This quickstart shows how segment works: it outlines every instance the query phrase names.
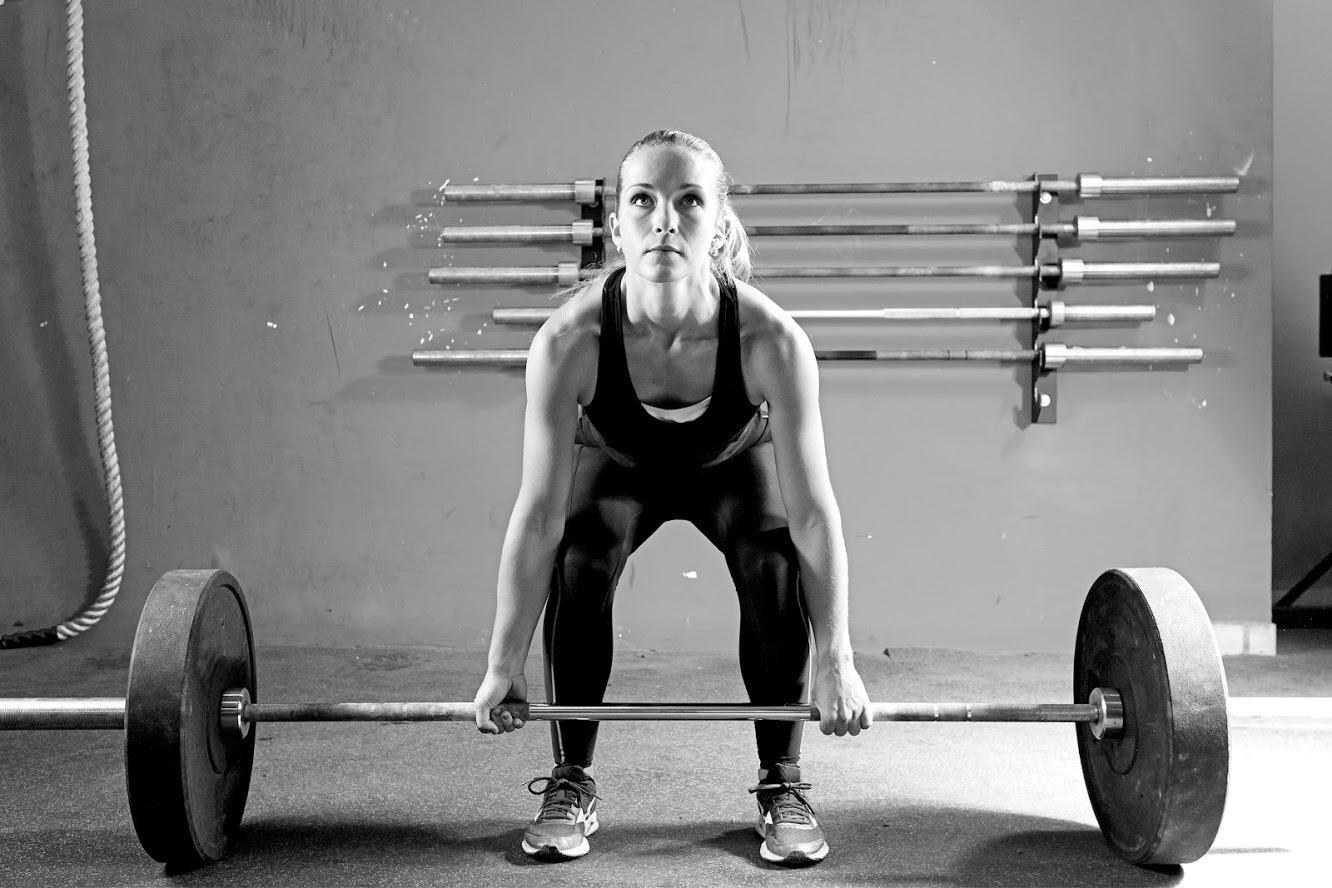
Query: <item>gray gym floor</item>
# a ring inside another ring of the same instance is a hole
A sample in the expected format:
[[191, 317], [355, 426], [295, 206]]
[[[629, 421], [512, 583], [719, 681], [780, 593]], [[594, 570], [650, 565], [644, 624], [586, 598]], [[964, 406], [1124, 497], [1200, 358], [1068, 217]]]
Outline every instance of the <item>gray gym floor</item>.
[[[254, 776], [241, 838], [225, 861], [187, 873], [168, 873], [140, 850], [124, 803], [122, 741], [117, 732], [0, 732], [0, 885], [793, 885], [1066, 886], [1089, 885], [1327, 885], [1325, 802], [1332, 787], [1332, 727], [1232, 727], [1230, 794], [1219, 837], [1206, 858], [1181, 868], [1144, 869], [1121, 862], [1103, 844], [1085, 794], [1071, 725], [879, 725], [857, 738], [828, 738], [807, 727], [803, 766], [833, 851], [819, 867], [786, 871], [759, 861], [752, 820], [755, 753], [749, 724], [622, 723], [603, 726], [597, 757], [602, 824], [589, 857], [557, 865], [532, 864], [519, 850], [520, 831], [538, 804], [524, 784], [549, 770], [548, 728], [538, 723], [505, 738], [484, 737], [467, 725], [261, 725]], [[483, 654], [430, 648], [352, 649], [267, 648], [259, 651], [260, 696], [270, 700], [469, 699], [481, 674]], [[857, 658], [872, 699], [1063, 701], [1070, 699], [1069, 657], [1050, 654], [989, 655], [905, 648]], [[617, 653], [610, 701], [736, 701], [745, 698], [733, 656], [628, 649]], [[0, 694], [8, 696], [122, 696], [128, 654], [76, 642], [56, 647], [0, 653]], [[1282, 629], [1276, 658], [1227, 658], [1231, 694], [1332, 696], [1332, 631]], [[539, 662], [528, 669], [538, 699]]]

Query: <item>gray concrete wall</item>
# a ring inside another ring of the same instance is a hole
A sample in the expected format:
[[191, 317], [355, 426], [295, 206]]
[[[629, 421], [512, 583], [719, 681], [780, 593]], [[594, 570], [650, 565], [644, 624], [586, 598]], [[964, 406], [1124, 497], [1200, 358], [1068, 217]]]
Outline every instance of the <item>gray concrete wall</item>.
[[[1216, 282], [1078, 288], [1069, 300], [1159, 303], [1161, 319], [1147, 326], [1066, 331], [1069, 344], [1203, 345], [1207, 362], [1184, 372], [1063, 372], [1059, 424], [1027, 427], [1022, 414], [1023, 371], [972, 366], [825, 366], [824, 423], [852, 561], [853, 639], [864, 650], [900, 643], [984, 649], [1068, 649], [1084, 590], [1105, 566], [1167, 563], [1191, 577], [1217, 620], [1266, 621], [1271, 575], [1271, 4], [1247, 2], [906, 2], [453, 4], [278, 0], [193, 5], [148, 1], [89, 5], [87, 61], [98, 235], [131, 552], [123, 598], [94, 638], [125, 645], [148, 587], [168, 567], [227, 565], [249, 593], [261, 642], [485, 644], [502, 532], [518, 483], [523, 386], [512, 372], [423, 372], [407, 356], [423, 342], [460, 348], [523, 345], [527, 336], [484, 323], [492, 305], [540, 304], [548, 290], [430, 289], [421, 274], [429, 264], [545, 264], [573, 255], [566, 248], [421, 250], [409, 241], [419, 212], [436, 222], [568, 221], [568, 206], [415, 209], [411, 193], [452, 181], [550, 181], [610, 174], [626, 144], [652, 127], [679, 126], [710, 138], [740, 181], [1021, 178], [1031, 173], [1243, 174], [1242, 192], [1222, 198], [1117, 201], [1066, 207], [1109, 217], [1220, 215], [1241, 220], [1232, 239], [1098, 246], [1075, 254], [1116, 259], [1219, 259], [1225, 272]], [[57, 4], [18, 1], [0, 10], [0, 467], [0, 613], [8, 624], [41, 625], [66, 616], [101, 578], [106, 544], [75, 249], [63, 85], [63, 24]], [[615, 619], [624, 645], [729, 649], [738, 617], [721, 559], [688, 527], [668, 525], [636, 558], [621, 586]], [[762, 245], [765, 263], [1022, 262], [1012, 239]], [[765, 288], [787, 307], [1020, 303], [1017, 287], [975, 283], [771, 284]], [[749, 220], [1019, 219], [1014, 199], [747, 202]], [[1013, 326], [862, 329], [814, 328], [815, 345], [1019, 345]]]
[[[1332, 548], [1332, 465], [1327, 457], [1332, 447], [1332, 385], [1323, 379], [1323, 371], [1332, 369], [1332, 360], [1318, 358], [1319, 275], [1332, 273], [1332, 173], [1328, 150], [1332, 142], [1332, 124], [1324, 110], [1332, 81], [1332, 59], [1326, 51], [1325, 36], [1332, 32], [1332, 5], [1316, 0], [1282, 0], [1276, 6], [1274, 33], [1274, 127], [1275, 165], [1280, 171], [1274, 191], [1273, 400], [1273, 586], [1278, 597], [1311, 570]], [[1327, 575], [1299, 599], [1299, 604], [1332, 605], [1332, 575]]]

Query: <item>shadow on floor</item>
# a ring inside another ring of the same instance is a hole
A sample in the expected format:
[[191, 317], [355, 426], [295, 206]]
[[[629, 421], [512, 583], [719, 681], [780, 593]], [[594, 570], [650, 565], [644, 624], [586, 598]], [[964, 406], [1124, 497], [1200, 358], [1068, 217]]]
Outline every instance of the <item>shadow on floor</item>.
[[[270, 817], [247, 823], [226, 860], [190, 872], [166, 873], [172, 883], [192, 885], [471, 884], [494, 879], [513, 885], [763, 884], [784, 876], [780, 869], [759, 860], [753, 827], [725, 821], [605, 826], [597, 835], [591, 856], [557, 865], [537, 864], [520, 852], [521, 825], [491, 820], [459, 825], [397, 824], [336, 819], [317, 822], [291, 817]], [[822, 865], [799, 872], [800, 882], [870, 885], [1083, 886], [1157, 886], [1178, 884], [1184, 871], [1179, 867], [1142, 868], [1118, 860], [1106, 847], [1098, 831], [1080, 823], [1008, 812], [889, 804], [855, 809], [827, 805], [822, 812], [835, 848]], [[20, 834], [11, 838], [46, 849], [82, 845], [87, 853], [87, 836]], [[71, 861], [57, 861], [47, 852], [44, 864], [51, 876]]]

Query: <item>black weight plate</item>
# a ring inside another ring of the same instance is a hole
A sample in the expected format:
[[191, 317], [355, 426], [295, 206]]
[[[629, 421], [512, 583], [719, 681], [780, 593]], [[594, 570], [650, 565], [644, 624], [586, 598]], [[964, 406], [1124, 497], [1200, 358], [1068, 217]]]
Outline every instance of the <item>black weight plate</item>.
[[238, 582], [223, 570], [180, 570], [166, 573], [152, 589], [140, 618], [131, 659], [126, 704], [125, 764], [128, 796], [134, 827], [145, 850], [155, 859], [177, 867], [191, 867], [222, 858], [239, 827], [248, 791], [255, 743], [255, 730], [243, 739], [224, 737], [219, 725], [220, 696], [228, 688], [245, 688], [257, 700], [252, 633], [248, 611]]
[[1163, 567], [1106, 571], [1092, 586], [1082, 610], [1076, 641], [1074, 682], [1075, 700], [1084, 703], [1095, 686], [1119, 690], [1125, 706], [1123, 735], [1096, 740], [1085, 723], [1077, 725], [1077, 743], [1091, 804], [1106, 840], [1119, 856], [1139, 864], [1178, 864], [1197, 860], [1212, 846], [1224, 808], [1228, 775], [1227, 691], [1224, 672], [1210, 621], [1195, 591], [1181, 575]]

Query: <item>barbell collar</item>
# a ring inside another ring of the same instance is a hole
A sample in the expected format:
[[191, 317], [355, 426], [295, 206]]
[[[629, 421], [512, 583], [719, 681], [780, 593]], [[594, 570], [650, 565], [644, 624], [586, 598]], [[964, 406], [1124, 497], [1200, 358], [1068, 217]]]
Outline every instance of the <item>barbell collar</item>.
[[1089, 693], [1089, 704], [1095, 709], [1095, 718], [1088, 724], [1092, 734], [1098, 741], [1108, 737], [1114, 738], [1122, 735], [1124, 728], [1124, 719], [1125, 711], [1121, 693], [1116, 690], [1096, 687]]
[[220, 729], [224, 735], [242, 739], [248, 736], [252, 724], [246, 711], [251, 704], [251, 696], [247, 688], [225, 690], [221, 698], [219, 720]]
[[576, 179], [573, 186], [573, 200], [577, 203], [587, 205], [594, 205], [602, 198], [602, 188], [595, 179]]

